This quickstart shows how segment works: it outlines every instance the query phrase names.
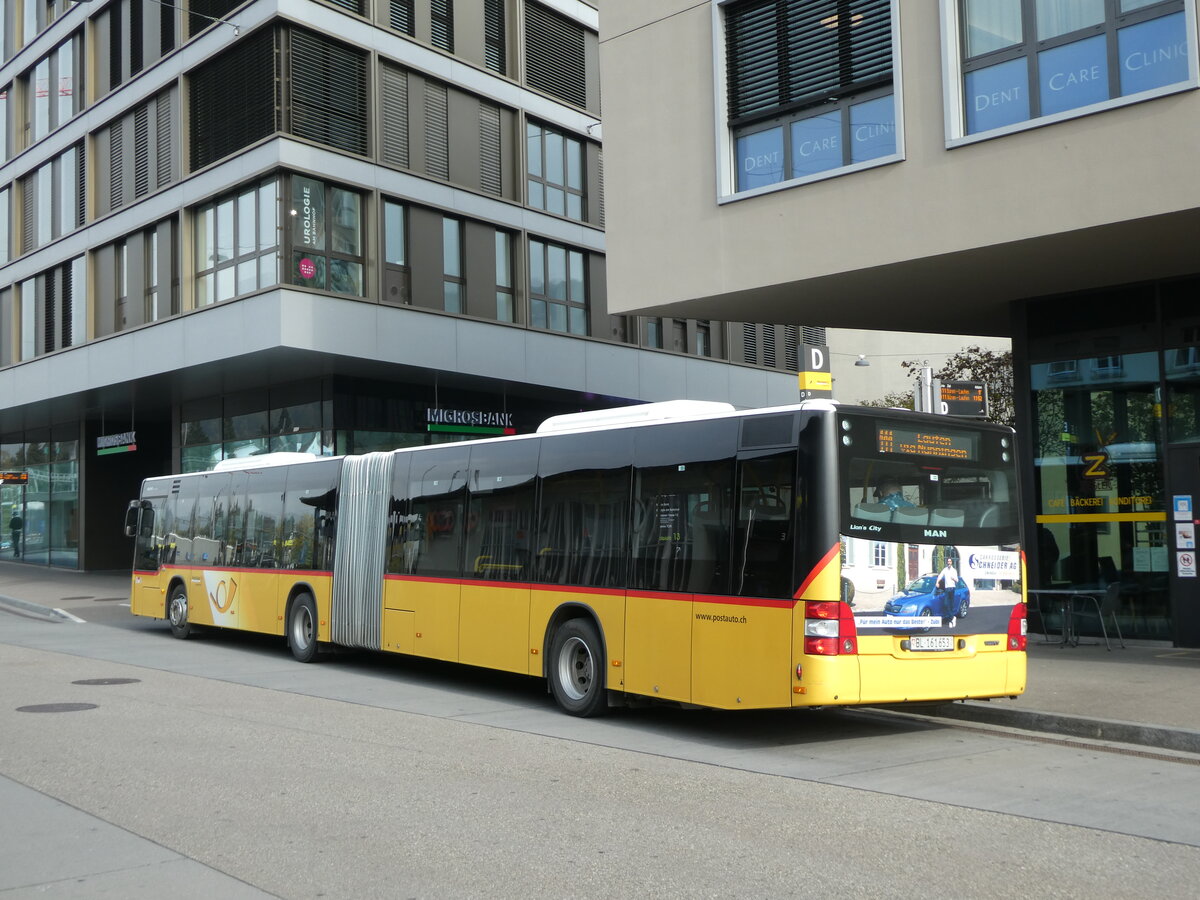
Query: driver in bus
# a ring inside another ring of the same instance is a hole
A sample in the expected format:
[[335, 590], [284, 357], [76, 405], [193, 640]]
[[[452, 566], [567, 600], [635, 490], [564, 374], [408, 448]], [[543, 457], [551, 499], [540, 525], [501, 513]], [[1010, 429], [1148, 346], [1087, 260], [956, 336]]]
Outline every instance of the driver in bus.
[[878, 484], [874, 493], [876, 502], [886, 505], [893, 511], [902, 507], [911, 507], [915, 505], [904, 497], [900, 483], [895, 478], [883, 478]]

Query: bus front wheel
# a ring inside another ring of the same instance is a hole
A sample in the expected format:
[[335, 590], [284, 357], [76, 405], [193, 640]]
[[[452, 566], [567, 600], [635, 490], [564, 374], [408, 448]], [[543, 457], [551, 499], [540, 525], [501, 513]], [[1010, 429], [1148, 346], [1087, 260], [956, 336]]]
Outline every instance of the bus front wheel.
[[167, 616], [173, 636], [179, 639], [188, 639], [193, 633], [193, 627], [188, 618], [188, 600], [186, 588], [182, 585], [177, 585], [170, 593], [167, 605]]
[[315, 601], [309, 593], [297, 596], [291, 608], [288, 625], [288, 641], [293, 656], [299, 661], [305, 663], [314, 661], [317, 655], [317, 615]]
[[607, 710], [607, 695], [604, 683], [605, 663], [603, 646], [597, 628], [590, 620], [579, 618], [564, 622], [556, 631], [552, 642], [548, 675], [553, 696], [563, 710], [572, 715], [585, 717], [598, 715]]

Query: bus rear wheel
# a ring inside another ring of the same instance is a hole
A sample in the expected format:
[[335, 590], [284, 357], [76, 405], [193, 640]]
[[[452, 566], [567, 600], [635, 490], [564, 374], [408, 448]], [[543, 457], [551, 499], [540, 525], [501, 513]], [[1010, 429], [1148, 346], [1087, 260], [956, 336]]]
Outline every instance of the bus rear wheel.
[[171, 591], [167, 604], [167, 616], [173, 636], [179, 639], [187, 639], [195, 632], [188, 618], [188, 600], [186, 588], [182, 585], [178, 585]]
[[582, 717], [596, 716], [607, 710], [607, 694], [604, 683], [605, 663], [603, 646], [597, 628], [590, 620], [579, 618], [564, 622], [555, 632], [551, 646], [548, 673], [552, 694], [561, 708], [569, 714]]
[[296, 597], [290, 610], [288, 624], [288, 642], [293, 655], [299, 662], [308, 663], [314, 661], [317, 655], [317, 615], [315, 601], [310, 594], [305, 593]]

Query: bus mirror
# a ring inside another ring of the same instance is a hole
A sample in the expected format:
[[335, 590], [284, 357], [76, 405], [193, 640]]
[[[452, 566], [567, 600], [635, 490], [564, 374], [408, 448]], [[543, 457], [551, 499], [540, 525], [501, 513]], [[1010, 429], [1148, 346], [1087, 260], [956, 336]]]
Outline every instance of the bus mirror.
[[140, 501], [134, 500], [128, 506], [125, 518], [125, 534], [129, 537], [136, 537], [138, 518], [141, 507]]

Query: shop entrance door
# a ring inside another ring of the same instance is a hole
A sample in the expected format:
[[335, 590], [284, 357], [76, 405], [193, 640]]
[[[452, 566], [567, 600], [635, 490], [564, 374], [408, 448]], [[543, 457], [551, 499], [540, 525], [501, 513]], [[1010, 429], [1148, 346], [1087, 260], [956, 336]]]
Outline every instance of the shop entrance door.
[[1200, 647], [1200, 543], [1197, 539], [1197, 529], [1200, 525], [1200, 446], [1170, 448], [1168, 459], [1169, 480], [1167, 537], [1170, 560], [1170, 601], [1176, 644], [1187, 647]]

